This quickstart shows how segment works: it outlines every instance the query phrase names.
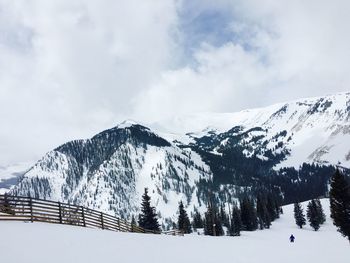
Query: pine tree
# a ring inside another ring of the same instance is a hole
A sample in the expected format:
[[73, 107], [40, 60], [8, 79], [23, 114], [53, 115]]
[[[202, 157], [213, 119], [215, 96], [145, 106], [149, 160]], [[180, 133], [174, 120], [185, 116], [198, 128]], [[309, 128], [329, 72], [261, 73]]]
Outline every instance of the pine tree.
[[345, 176], [340, 173], [337, 169], [331, 180], [330, 199], [330, 203], [331, 217], [333, 220], [333, 224], [338, 227], [338, 231], [350, 241], [350, 184], [346, 181]]
[[142, 197], [141, 209], [141, 213], [139, 215], [139, 221], [138, 219], [139, 226], [143, 228], [148, 230], [152, 230], [158, 232], [160, 231], [160, 226], [158, 222], [157, 215], [155, 211], [155, 208], [151, 206], [150, 202], [151, 198], [148, 194], [148, 190], [149, 189], [145, 188], [145, 191]]
[[211, 201], [208, 205], [207, 211], [205, 214], [205, 219], [204, 234], [207, 235], [216, 236], [220, 236], [224, 234], [221, 221], [218, 214], [216, 207], [214, 206], [212, 202]]
[[193, 218], [193, 222], [192, 224], [194, 229], [203, 228], [204, 226], [204, 224], [201, 214], [197, 211], [196, 210]]
[[255, 208], [254, 203], [254, 201], [250, 198], [246, 197], [241, 200], [240, 203], [241, 217], [242, 225], [242, 229], [248, 231], [253, 231], [257, 229], [258, 225], [257, 217]]
[[279, 218], [280, 218], [281, 210], [281, 208], [278, 201], [276, 199], [275, 201], [275, 207], [276, 215], [276, 219]]
[[267, 198], [267, 200], [266, 207], [270, 216], [271, 221], [273, 221], [278, 218], [279, 218], [279, 214], [280, 210], [279, 206], [276, 201], [272, 194], [269, 194]]
[[241, 213], [239, 208], [236, 206], [234, 206], [232, 210], [232, 216], [230, 225], [229, 234], [232, 236], [240, 236], [240, 232], [242, 227], [241, 217]]
[[215, 219], [214, 223], [215, 221], [215, 225], [216, 235], [219, 236], [225, 235], [224, 234], [224, 232], [222, 223], [218, 214], [216, 214], [214, 218]]
[[265, 198], [261, 195], [260, 194], [257, 198], [257, 214], [259, 226], [260, 229], [269, 228], [270, 228], [271, 224], [271, 221], [269, 213], [266, 206], [267, 205], [266, 202]]
[[178, 224], [178, 229], [182, 231], [187, 234], [192, 232], [191, 227], [190, 221], [188, 217], [187, 213], [184, 208], [182, 200], [179, 204], [179, 209]]
[[320, 224], [323, 224], [326, 220], [326, 216], [324, 212], [323, 208], [319, 199], [315, 199], [315, 202], [318, 213], [319, 218], [320, 222]]
[[301, 207], [300, 203], [295, 203], [294, 206], [294, 216], [296, 224], [301, 228], [305, 225], [306, 225], [306, 221], [305, 216], [303, 212], [302, 205]]
[[214, 222], [214, 213], [212, 208], [210, 204], [209, 204], [207, 208], [207, 210], [205, 214], [205, 221], [204, 230], [204, 234], [207, 235], [213, 236], [216, 235], [214, 227], [213, 228]]
[[307, 208], [307, 217], [311, 227], [316, 231], [320, 228], [321, 220], [322, 222], [321, 218], [317, 204], [315, 200], [312, 200], [308, 203]]

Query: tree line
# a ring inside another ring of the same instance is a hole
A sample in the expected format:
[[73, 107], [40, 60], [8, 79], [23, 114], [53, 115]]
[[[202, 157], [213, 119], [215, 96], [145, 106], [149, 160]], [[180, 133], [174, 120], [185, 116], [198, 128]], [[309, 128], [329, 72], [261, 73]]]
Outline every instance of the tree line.
[[[204, 235], [219, 236], [226, 234], [232, 236], [239, 236], [241, 231], [253, 231], [259, 229], [268, 229], [274, 220], [278, 218], [283, 211], [281, 207], [281, 201], [279, 197], [267, 191], [261, 191], [256, 198], [251, 197], [247, 195], [231, 205], [220, 203], [209, 198], [207, 209], [203, 216], [196, 210], [193, 216], [193, 221], [191, 222], [182, 201], [179, 203], [178, 212], [178, 221], [172, 226], [186, 233], [191, 233], [193, 229], [204, 229]], [[330, 181], [330, 190], [329, 194], [330, 200], [330, 210], [333, 223], [341, 234], [350, 240], [350, 187], [349, 178], [344, 175], [337, 169]], [[305, 216], [302, 206], [299, 202], [294, 203], [294, 216], [296, 225], [302, 228], [306, 224], [306, 219], [316, 232], [326, 220], [326, 216], [321, 203], [319, 199], [313, 199], [308, 202]], [[143, 228], [156, 231], [160, 231], [160, 225], [158, 221], [155, 207], [151, 207], [150, 199], [147, 188], [142, 196], [141, 211], [138, 218], [138, 225]], [[133, 216], [132, 224], [137, 224]], [[228, 231], [224, 234], [224, 226]], [[228, 206], [229, 212], [225, 211]]]
[[[182, 201], [179, 203], [177, 224], [176, 222], [173, 227], [180, 230], [184, 233], [190, 233], [194, 230], [199, 229], [204, 229], [204, 235], [219, 236], [226, 234], [232, 236], [239, 236], [241, 230], [252, 231], [259, 229], [269, 228], [274, 220], [278, 218], [282, 210], [280, 206], [279, 198], [268, 192], [262, 192], [255, 199], [251, 197], [247, 196], [232, 204], [227, 206], [214, 201], [212, 197], [208, 203], [207, 209], [203, 216], [196, 210], [193, 216], [193, 221], [191, 222]], [[156, 208], [152, 207], [150, 201], [151, 199], [146, 188], [142, 197], [141, 208], [141, 212], [138, 218], [138, 225], [146, 229], [156, 231], [160, 231], [160, 225], [157, 218]], [[132, 217], [132, 224], [136, 224], [136, 218]], [[227, 233], [224, 232], [224, 226], [227, 230]], [[228, 206], [229, 212], [225, 211]]]
[[205, 235], [217, 236], [224, 235], [223, 227], [224, 225], [229, 232], [225, 233], [231, 236], [239, 236], [241, 231], [254, 231], [258, 229], [265, 229], [270, 228], [272, 222], [279, 217], [282, 212], [280, 205], [279, 199], [270, 193], [262, 192], [255, 198], [247, 196], [241, 198], [238, 202], [228, 206], [229, 212], [228, 214], [222, 204], [218, 209], [214, 202], [209, 202], [201, 225], [197, 224], [200, 214], [195, 215], [193, 227], [195, 228], [199, 228], [203, 227]]

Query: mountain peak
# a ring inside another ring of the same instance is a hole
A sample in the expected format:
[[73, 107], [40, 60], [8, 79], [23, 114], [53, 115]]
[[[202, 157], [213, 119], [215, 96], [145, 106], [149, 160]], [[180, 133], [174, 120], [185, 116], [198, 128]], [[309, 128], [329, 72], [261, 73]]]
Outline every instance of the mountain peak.
[[116, 127], [121, 129], [128, 128], [132, 126], [137, 126], [135, 125], [143, 126], [145, 126], [131, 119], [126, 119], [128, 120], [125, 120], [116, 126]]

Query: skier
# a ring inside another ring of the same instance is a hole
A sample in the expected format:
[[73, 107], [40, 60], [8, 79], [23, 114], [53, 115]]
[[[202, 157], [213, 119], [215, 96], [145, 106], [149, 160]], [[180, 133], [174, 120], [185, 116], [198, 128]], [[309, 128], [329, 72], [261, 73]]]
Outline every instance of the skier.
[[295, 239], [294, 235], [292, 233], [289, 239], [291, 240], [289, 241], [293, 243]]

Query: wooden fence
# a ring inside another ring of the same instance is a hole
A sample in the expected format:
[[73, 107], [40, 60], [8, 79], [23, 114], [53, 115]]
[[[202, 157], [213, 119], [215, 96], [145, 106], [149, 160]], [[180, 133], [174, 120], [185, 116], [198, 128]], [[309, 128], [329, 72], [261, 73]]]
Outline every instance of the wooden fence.
[[8, 220], [13, 221], [21, 221], [40, 222], [71, 225], [94, 228], [125, 232], [146, 233], [176, 235], [184, 235], [180, 230], [174, 230], [163, 232], [159, 232], [145, 229], [114, 216], [94, 210], [84, 207], [58, 202], [27, 197], [4, 195], [0, 195], [0, 221]]

